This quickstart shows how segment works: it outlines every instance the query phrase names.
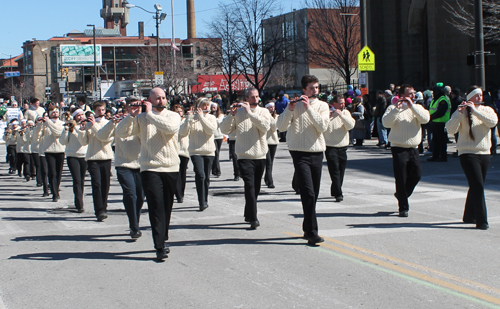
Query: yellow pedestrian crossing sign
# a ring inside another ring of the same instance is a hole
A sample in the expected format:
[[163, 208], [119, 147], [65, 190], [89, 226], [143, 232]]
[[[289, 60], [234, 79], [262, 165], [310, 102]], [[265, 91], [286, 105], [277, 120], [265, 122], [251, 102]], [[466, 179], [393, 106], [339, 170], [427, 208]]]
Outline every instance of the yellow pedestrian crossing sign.
[[372, 52], [368, 46], [364, 46], [358, 54], [358, 70], [361, 71], [375, 71], [375, 54]]

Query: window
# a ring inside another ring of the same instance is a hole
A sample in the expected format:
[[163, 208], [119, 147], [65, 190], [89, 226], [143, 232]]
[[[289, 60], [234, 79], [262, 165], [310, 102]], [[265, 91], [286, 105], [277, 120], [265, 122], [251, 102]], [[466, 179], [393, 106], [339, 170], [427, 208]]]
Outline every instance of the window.
[[196, 55], [200, 55], [200, 47], [198, 46], [196, 46]]
[[208, 67], [208, 60], [205, 60], [205, 67]]
[[202, 61], [198, 60], [196, 62], [196, 66], [199, 70], [201, 67], [201, 62]]

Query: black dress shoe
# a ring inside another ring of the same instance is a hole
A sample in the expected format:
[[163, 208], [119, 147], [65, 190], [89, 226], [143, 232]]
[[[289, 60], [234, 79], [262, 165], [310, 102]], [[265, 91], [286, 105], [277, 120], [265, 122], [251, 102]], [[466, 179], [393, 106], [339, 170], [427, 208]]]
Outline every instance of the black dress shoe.
[[482, 223], [484, 224], [478, 225], [476, 227], [477, 229], [486, 230], [490, 227], [489, 226], [487, 223]]
[[130, 231], [130, 235], [132, 239], [137, 239], [141, 237], [142, 236], [142, 232], [139, 230], [135, 231]]
[[268, 184], [268, 188], [274, 189], [275, 187], [275, 185], [274, 184], [270, 184], [269, 186]]
[[240, 179], [240, 177], [239, 176], [235, 176], [233, 180], [235, 181], [239, 181]]
[[324, 242], [324, 238], [323, 238], [318, 235], [314, 235], [316, 236], [310, 237], [308, 239], [308, 244], [311, 245], [315, 245], [315, 244]]
[[101, 222], [108, 218], [108, 217], [107, 213], [104, 212], [102, 213], [97, 216], [97, 220], [100, 222]]
[[48, 197], [49, 195], [49, 193], [43, 193], [42, 197]]
[[54, 198], [53, 196], [52, 202], [58, 202], [59, 198], [60, 197], [55, 196]]
[[181, 199], [177, 199], [177, 203], [183, 203], [183, 198], [179, 198]]
[[400, 211], [398, 216], [401, 217], [408, 217], [408, 211]]
[[39, 183], [35, 186], [40, 187], [42, 187], [44, 185]]
[[80, 208], [82, 209], [77, 209], [77, 213], [84, 213], [85, 212], [84, 208]]
[[31, 179], [30, 176], [26, 175], [28, 176], [25, 176], [25, 179], [28, 183]]
[[342, 202], [343, 200], [343, 196], [337, 196], [336, 198], [335, 196], [335, 201], [338, 202]]
[[199, 205], [199, 210], [202, 211], [203, 211], [209, 207], [208, 205], [201, 205], [200, 207]]
[[258, 229], [256, 228], [260, 226], [260, 222], [258, 221], [252, 221], [250, 224], [250, 229], [254, 229], [252, 230]]
[[168, 258], [168, 252], [164, 249], [166, 248], [161, 248], [163, 249], [157, 249], [156, 252], [156, 257], [158, 261], [162, 261], [167, 258]]

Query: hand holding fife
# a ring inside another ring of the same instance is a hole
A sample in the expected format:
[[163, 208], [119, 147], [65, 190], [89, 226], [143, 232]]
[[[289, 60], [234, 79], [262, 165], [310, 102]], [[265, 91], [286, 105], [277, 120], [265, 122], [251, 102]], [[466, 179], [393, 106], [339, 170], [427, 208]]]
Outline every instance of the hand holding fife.
[[301, 98], [302, 100], [301, 101], [303, 102], [305, 110], [307, 110], [310, 106], [310, 101], [308, 96], [304, 95], [302, 95]]
[[147, 101], [144, 101], [145, 111], [147, 113], [151, 112], [152, 110], [152, 106], [151, 102]]
[[230, 110], [230, 114], [233, 116], [235, 116], [239, 107], [239, 103], [236, 103], [232, 105]]

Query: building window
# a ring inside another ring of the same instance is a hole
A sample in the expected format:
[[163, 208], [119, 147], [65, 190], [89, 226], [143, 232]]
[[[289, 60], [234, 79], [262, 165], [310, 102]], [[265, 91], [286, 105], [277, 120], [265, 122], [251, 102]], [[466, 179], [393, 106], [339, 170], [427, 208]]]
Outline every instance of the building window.
[[208, 49], [206, 45], [204, 48], [204, 52], [207, 53], [208, 53]]
[[205, 67], [208, 67], [208, 60], [205, 60]]
[[201, 67], [201, 62], [202, 61], [198, 60], [196, 62], [196, 66], [199, 70]]
[[200, 47], [198, 46], [196, 46], [196, 55], [200, 55]]

